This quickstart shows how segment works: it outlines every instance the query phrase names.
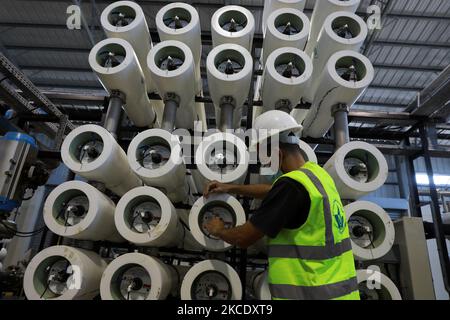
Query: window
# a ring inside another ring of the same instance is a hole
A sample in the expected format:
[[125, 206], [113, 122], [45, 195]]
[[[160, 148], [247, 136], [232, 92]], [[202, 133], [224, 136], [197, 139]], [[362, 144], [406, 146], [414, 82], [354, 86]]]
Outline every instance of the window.
[[[435, 174], [434, 177], [434, 181], [436, 186], [449, 186], [450, 188], [450, 175], [443, 175]], [[418, 185], [429, 185], [429, 181], [428, 176], [426, 173], [417, 173], [416, 176], [416, 181]]]

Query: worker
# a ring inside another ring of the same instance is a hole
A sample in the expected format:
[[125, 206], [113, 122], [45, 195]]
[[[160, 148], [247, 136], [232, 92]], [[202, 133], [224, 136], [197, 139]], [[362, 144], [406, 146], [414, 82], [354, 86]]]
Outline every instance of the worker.
[[[279, 168], [283, 174], [274, 181], [272, 185], [261, 184], [249, 185], [225, 184], [215, 181], [210, 182], [205, 188], [204, 197], [216, 193], [228, 193], [263, 199], [262, 204], [244, 225], [226, 229], [223, 222], [218, 216], [208, 221], [205, 226], [210, 234], [232, 244], [245, 249], [266, 235], [268, 239], [268, 280], [272, 299], [321, 300], [329, 299], [360, 300], [355, 267], [346, 219], [340, 197], [332, 179], [323, 168], [312, 162], [305, 162], [300, 149], [298, 136], [301, 126], [287, 113], [275, 110], [264, 113], [255, 120], [254, 129], [279, 129], [279, 143], [277, 149], [273, 148], [271, 157], [279, 156]], [[259, 141], [259, 145], [270, 143], [267, 138]]]

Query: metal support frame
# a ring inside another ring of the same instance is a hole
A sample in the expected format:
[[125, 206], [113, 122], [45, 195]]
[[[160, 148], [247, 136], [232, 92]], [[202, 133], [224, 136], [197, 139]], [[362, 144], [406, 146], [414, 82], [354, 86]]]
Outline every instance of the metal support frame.
[[[46, 96], [42, 94], [36, 86], [16, 67], [8, 60], [4, 54], [0, 53], [0, 71], [6, 75], [10, 81], [12, 81], [16, 86], [22, 90], [24, 95], [31, 99], [34, 103], [38, 105], [45, 111], [50, 115], [54, 115], [60, 118], [64, 115]], [[69, 131], [75, 128], [75, 127], [71, 122], [67, 122], [67, 130]]]
[[433, 117], [438, 116], [445, 119], [450, 114], [448, 101], [450, 100], [450, 66], [448, 66], [436, 79], [417, 95], [417, 97], [406, 109], [407, 112], [411, 112], [411, 114], [416, 115]]
[[[30, 116], [37, 116], [39, 112], [31, 103], [15, 91], [8, 83], [2, 82], [0, 85], [0, 96], [8, 103], [10, 107], [17, 111], [19, 115], [26, 114]], [[53, 124], [49, 122], [44, 122], [37, 130], [41, 132], [52, 138], [56, 135], [58, 128]]]
[[54, 144], [53, 147], [55, 151], [59, 151], [61, 147], [63, 140], [65, 132], [67, 128], [69, 122], [68, 117], [67, 115], [62, 115], [60, 118], [59, 124], [59, 128], [56, 136], [54, 140]]
[[[407, 177], [408, 179], [409, 197], [411, 216], [416, 217], [422, 217], [421, 205], [419, 195], [417, 183], [415, 177], [414, 161], [415, 157], [410, 155], [405, 157], [406, 161], [405, 162], [406, 169], [408, 174]], [[409, 137], [405, 143], [409, 146]]]

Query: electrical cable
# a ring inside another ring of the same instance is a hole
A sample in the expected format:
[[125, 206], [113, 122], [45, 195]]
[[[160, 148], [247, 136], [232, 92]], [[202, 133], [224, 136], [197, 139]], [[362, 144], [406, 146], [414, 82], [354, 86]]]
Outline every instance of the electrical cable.
[[375, 246], [373, 242], [373, 232], [369, 231], [366, 231], [367, 235], [368, 234], [371, 246], [373, 247], [371, 248], [375, 248]]
[[40, 297], [41, 300], [43, 296], [44, 296], [48, 289], [50, 284], [51, 280], [48, 280], [45, 288], [43, 292]]

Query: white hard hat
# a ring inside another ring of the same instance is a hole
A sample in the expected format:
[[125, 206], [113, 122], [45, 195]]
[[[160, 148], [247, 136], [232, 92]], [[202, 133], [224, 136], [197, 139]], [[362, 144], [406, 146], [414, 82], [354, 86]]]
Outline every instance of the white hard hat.
[[288, 142], [286, 141], [282, 141], [284, 136], [288, 137], [287, 133], [294, 133], [297, 138], [301, 135], [301, 132], [303, 128], [289, 113], [283, 111], [277, 110], [271, 110], [262, 114], [256, 118], [253, 128], [257, 131], [258, 137], [257, 141], [253, 141], [254, 146], [255, 144], [263, 142], [267, 139], [276, 135], [280, 135], [280, 142]]

